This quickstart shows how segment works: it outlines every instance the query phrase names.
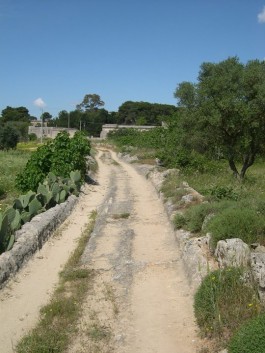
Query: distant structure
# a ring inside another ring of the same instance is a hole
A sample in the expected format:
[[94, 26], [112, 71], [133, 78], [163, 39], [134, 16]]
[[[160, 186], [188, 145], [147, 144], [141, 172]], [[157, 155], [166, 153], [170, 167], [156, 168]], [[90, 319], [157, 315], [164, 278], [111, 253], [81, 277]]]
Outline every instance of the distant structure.
[[127, 125], [109, 124], [105, 124], [102, 126], [102, 130], [100, 134], [100, 138], [102, 139], [106, 139], [108, 134], [110, 131], [114, 131], [118, 129], [124, 129], [122, 128], [130, 129], [128, 128], [135, 129], [141, 131], [151, 130], [152, 129], [159, 126], [147, 126], [131, 125]]
[[69, 133], [70, 137], [73, 137], [75, 133], [75, 132], [79, 131], [77, 129], [69, 128], [52, 127], [42, 126], [44, 127], [38, 126], [29, 126], [28, 132], [29, 134], [33, 133], [36, 134], [37, 138], [41, 138], [41, 136], [44, 138], [50, 138], [54, 139], [58, 134], [59, 133], [63, 131], [67, 131]]

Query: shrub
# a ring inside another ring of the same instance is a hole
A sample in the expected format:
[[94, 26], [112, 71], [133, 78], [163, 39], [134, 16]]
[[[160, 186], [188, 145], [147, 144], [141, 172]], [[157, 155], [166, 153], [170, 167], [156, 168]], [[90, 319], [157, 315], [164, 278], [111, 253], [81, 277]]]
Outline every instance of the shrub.
[[90, 145], [87, 139], [83, 133], [79, 132], [75, 133], [74, 137], [72, 138], [69, 137], [68, 133], [64, 132], [58, 134], [55, 140], [49, 144], [52, 146], [51, 164], [50, 171], [56, 175], [64, 177], [68, 176], [71, 171], [79, 170], [84, 178], [86, 171], [86, 161], [85, 156], [90, 153]]
[[210, 232], [212, 234], [211, 239], [212, 244], [211, 245], [215, 248], [218, 241], [233, 238], [238, 238], [242, 239], [245, 243], [249, 244], [263, 240], [265, 228], [265, 222], [264, 217], [258, 214], [255, 210], [244, 208], [229, 208], [224, 210], [210, 220], [206, 227], [206, 231]]
[[163, 135], [166, 129], [159, 127], [153, 128], [147, 131], [141, 131], [131, 128], [127, 128], [119, 129], [112, 131], [108, 134], [108, 139], [115, 143], [119, 148], [126, 146], [130, 146], [142, 148], [161, 148], [161, 144], [163, 139]]
[[179, 213], [177, 213], [174, 218], [174, 225], [175, 229], [179, 229], [184, 227], [186, 224], [186, 219], [184, 215]]
[[238, 193], [234, 191], [232, 187], [226, 186], [215, 186], [209, 190], [210, 195], [216, 200], [220, 200], [225, 199], [237, 201], [239, 198], [239, 197]]
[[217, 214], [223, 210], [228, 209], [236, 208], [237, 206], [238, 205], [234, 202], [228, 201], [223, 201], [221, 202], [203, 203], [195, 205], [188, 209], [185, 213], [185, 228], [192, 232], [200, 232], [202, 229], [202, 227], [206, 217], [211, 214]]
[[39, 147], [35, 152], [33, 152], [25, 167], [23, 171], [18, 174], [16, 178], [16, 187], [23, 192], [26, 192], [30, 190], [36, 190], [39, 183], [43, 182], [44, 179], [51, 169], [51, 161], [52, 151], [49, 143]]
[[239, 329], [231, 339], [228, 345], [228, 353], [264, 353], [265, 349], [265, 333], [264, 335], [265, 327], [265, 315], [263, 314], [251, 320], [239, 328]]
[[40, 182], [41, 184], [49, 172], [52, 172], [56, 175], [62, 177], [67, 177], [71, 171], [78, 170], [80, 171], [83, 178], [84, 178], [86, 171], [86, 161], [85, 157], [90, 153], [90, 145], [86, 137], [81, 132], [77, 132], [71, 140], [67, 132], [60, 132], [53, 141], [49, 141], [44, 145], [40, 147], [34, 152], [32, 154], [23, 171], [17, 175], [16, 182], [17, 188], [23, 192], [30, 190], [36, 190]]
[[217, 336], [226, 333], [234, 332], [243, 322], [255, 316], [260, 310], [260, 306], [257, 293], [254, 287], [246, 283], [243, 270], [239, 268], [225, 268], [227, 269], [214, 271], [205, 277], [195, 295], [194, 307], [195, 311], [195, 315], [198, 325], [205, 336]]
[[6, 125], [3, 127], [1, 127], [0, 132], [0, 150], [7, 150], [16, 148], [19, 138], [19, 134], [17, 130], [10, 126]]
[[204, 204], [199, 204], [194, 206], [187, 210], [186, 214], [185, 214], [187, 229], [191, 231], [192, 232], [197, 232], [201, 231], [204, 220], [206, 216], [214, 212], [214, 205], [213, 205], [209, 203], [202, 203]]
[[29, 141], [36, 141], [37, 139], [37, 135], [35, 133], [31, 133], [28, 135]]

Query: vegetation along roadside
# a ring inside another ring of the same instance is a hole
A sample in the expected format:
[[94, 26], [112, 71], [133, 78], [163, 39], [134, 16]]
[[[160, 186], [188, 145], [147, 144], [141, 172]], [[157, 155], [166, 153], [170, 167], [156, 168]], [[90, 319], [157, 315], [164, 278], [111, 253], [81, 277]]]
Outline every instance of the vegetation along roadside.
[[40, 146], [36, 151], [32, 152], [23, 170], [17, 174], [15, 181], [17, 189], [19, 189], [25, 193], [14, 200], [11, 206], [7, 207], [4, 211], [0, 212], [0, 253], [11, 249], [15, 240], [15, 231], [19, 229], [24, 224], [29, 221], [36, 215], [58, 204], [63, 202], [72, 194], [78, 196], [81, 186], [84, 181], [87, 168], [86, 158], [90, 151], [90, 145], [88, 140], [81, 132], [77, 132], [71, 140], [67, 132], [60, 132], [54, 140]]

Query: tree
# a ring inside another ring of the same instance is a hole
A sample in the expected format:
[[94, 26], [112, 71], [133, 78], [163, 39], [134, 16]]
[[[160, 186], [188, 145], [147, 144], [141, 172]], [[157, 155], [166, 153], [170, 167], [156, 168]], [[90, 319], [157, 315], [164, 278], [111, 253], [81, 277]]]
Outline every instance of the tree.
[[139, 102], [127, 101], [119, 107], [118, 114], [118, 122], [122, 124], [131, 125], [138, 125], [142, 124], [149, 125], [161, 125], [161, 121], [164, 117], [173, 115], [177, 110], [176, 106], [171, 105], [154, 103], [144, 102]]
[[16, 129], [15, 129], [8, 125], [6, 125], [0, 129], [0, 150], [7, 150], [15, 148], [17, 144], [19, 139], [19, 135]]
[[23, 107], [23, 106], [15, 108], [8, 106], [6, 108], [2, 110], [2, 122], [5, 123], [9, 121], [13, 121], [28, 122], [30, 121], [31, 117], [27, 108]]
[[[69, 113], [65, 110], [63, 110], [58, 113], [58, 117], [54, 119], [53, 120], [53, 126], [58, 127], [68, 127], [68, 125]], [[71, 125], [71, 127], [75, 127], [73, 126]]]
[[[229, 163], [231, 169], [236, 177], [243, 179], [248, 168], [253, 164], [258, 153], [264, 151], [265, 119], [265, 61], [252, 60], [245, 64], [240, 63], [238, 57], [232, 57], [218, 63], [203, 63], [200, 70], [197, 85], [185, 82], [177, 86], [174, 96], [179, 100], [178, 105], [189, 112], [192, 123], [189, 129], [197, 134], [203, 133], [208, 143], [219, 148], [222, 153]], [[237, 164], [240, 160], [242, 164], [241, 170], [238, 169]]]
[[86, 94], [82, 102], [76, 106], [77, 110], [84, 111], [94, 111], [98, 109], [100, 107], [104, 106], [105, 104], [101, 99], [99, 95], [95, 94]]
[[48, 122], [52, 119], [52, 115], [48, 112], [44, 112], [41, 116], [41, 119], [44, 121]]
[[63, 111], [59, 112], [58, 117], [52, 120], [53, 126], [64, 127], [68, 127], [68, 118], [69, 120], [69, 127], [79, 129], [86, 132], [90, 136], [99, 136], [102, 129], [102, 125], [106, 123], [111, 123], [113, 118], [108, 112], [107, 110], [103, 109], [98, 109], [91, 111], [82, 111], [78, 110], [72, 111], [68, 113], [67, 111]]

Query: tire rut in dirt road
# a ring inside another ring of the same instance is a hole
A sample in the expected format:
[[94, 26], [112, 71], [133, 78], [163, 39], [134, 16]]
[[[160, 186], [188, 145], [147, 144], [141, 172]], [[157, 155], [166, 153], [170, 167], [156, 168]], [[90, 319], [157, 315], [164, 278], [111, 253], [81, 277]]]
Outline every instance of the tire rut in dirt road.
[[[183, 270], [179, 252], [171, 226], [166, 216], [162, 205], [152, 185], [131, 166], [116, 158], [116, 154], [112, 152], [103, 152], [99, 167], [103, 169], [109, 168], [111, 177], [110, 188], [101, 209], [97, 225], [82, 259], [84, 265], [97, 271], [94, 286], [94, 291], [87, 299], [84, 309], [84, 314], [79, 324], [80, 333], [68, 352], [86, 352], [89, 347], [91, 352], [140, 353], [190, 353], [195, 352], [198, 344], [192, 306], [192, 295]], [[100, 334], [104, 339], [98, 340]]]

